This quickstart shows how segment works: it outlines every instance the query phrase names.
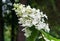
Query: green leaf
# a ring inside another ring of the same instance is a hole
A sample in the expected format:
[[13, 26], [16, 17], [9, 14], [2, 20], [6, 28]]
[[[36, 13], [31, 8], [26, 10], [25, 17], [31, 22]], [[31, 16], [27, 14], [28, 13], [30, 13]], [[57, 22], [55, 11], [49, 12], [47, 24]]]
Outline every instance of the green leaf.
[[49, 33], [45, 32], [43, 30], [41, 31], [44, 36], [51, 41], [52, 40], [56, 41], [60, 41], [60, 39], [58, 39], [50, 35]]
[[33, 27], [30, 29], [32, 31], [31, 36], [26, 39], [26, 41], [36, 41], [36, 40], [38, 36], [39, 31], [37, 30]]

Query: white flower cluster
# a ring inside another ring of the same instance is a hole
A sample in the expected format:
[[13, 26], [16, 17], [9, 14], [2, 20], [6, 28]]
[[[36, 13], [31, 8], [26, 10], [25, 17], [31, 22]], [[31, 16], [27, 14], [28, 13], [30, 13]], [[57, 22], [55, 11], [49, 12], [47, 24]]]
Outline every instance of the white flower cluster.
[[[39, 30], [43, 29], [47, 32], [51, 31], [50, 30], [47, 22], [46, 24], [44, 18], [48, 19], [45, 13], [44, 15], [43, 12], [42, 12], [38, 9], [32, 8], [28, 5], [29, 6], [26, 6], [22, 4], [14, 4], [14, 9], [16, 13], [17, 17], [21, 17], [17, 20], [19, 20], [19, 24], [23, 24], [21, 25], [25, 27], [30, 27], [34, 25], [37, 30]], [[27, 29], [23, 30], [28, 33], [26, 30]], [[25, 37], [27, 35], [25, 32]], [[29, 34], [32, 32], [30, 30], [30, 33]], [[29, 36], [30, 35], [28, 35], [28, 36]]]

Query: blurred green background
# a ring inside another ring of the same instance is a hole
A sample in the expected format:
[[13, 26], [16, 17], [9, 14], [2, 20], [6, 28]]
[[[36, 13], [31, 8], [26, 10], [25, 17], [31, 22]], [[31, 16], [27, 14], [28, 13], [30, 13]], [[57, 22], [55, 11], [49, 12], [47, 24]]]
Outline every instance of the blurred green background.
[[[22, 3], [27, 1], [28, 2], [24, 4], [29, 5], [33, 8], [36, 8], [41, 10], [42, 11], [47, 14], [48, 18], [48, 20], [47, 20], [49, 24], [51, 30], [50, 33], [53, 37], [60, 38], [60, 4], [59, 6], [60, 2], [59, 4], [60, 1], [58, 0], [23, 0], [25, 1], [19, 0], [3, 0], [2, 3], [2, 14], [4, 22], [4, 40], [7, 41], [11, 41], [11, 39], [15, 41], [16, 41], [17, 36], [16, 38], [18, 31], [18, 20], [16, 19], [18, 19], [14, 12], [13, 10], [12, 12], [13, 5], [11, 4], [16, 3], [20, 3], [21, 2]], [[14, 38], [14, 39], [11, 38], [15, 37]]]

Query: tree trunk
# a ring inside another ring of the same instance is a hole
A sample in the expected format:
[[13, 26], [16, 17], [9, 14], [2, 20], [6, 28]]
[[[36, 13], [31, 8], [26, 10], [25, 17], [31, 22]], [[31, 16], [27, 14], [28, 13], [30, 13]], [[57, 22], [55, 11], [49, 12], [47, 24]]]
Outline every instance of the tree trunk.
[[20, 31], [24, 28], [20, 26], [19, 25], [17, 36], [17, 41], [25, 41], [25, 39], [24, 32]]
[[[20, 26], [19, 26], [18, 30], [17, 41], [25, 41], [25, 39], [24, 32], [20, 31], [24, 28]], [[27, 0], [20, 0], [20, 3], [27, 5]]]
[[56, 0], [57, 9], [59, 10], [60, 13], [60, 0]]
[[20, 3], [23, 4], [27, 5], [27, 0], [20, 0]]
[[3, 29], [4, 25], [2, 14], [2, 1], [0, 0], [0, 41], [4, 41]]

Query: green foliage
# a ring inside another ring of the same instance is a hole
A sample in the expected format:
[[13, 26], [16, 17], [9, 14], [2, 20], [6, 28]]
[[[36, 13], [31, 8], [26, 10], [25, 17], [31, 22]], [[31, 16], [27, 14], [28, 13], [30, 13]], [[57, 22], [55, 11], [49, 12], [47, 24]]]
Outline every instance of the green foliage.
[[5, 25], [4, 34], [4, 41], [11, 41], [11, 26], [10, 25], [8, 26]]
[[36, 41], [39, 31], [33, 27], [32, 26], [30, 30], [32, 31], [31, 36], [26, 39], [26, 41]]
[[42, 30], [41, 32], [45, 37], [51, 41], [52, 40], [56, 41], [60, 41], [60, 39], [58, 39], [50, 35], [49, 33], [45, 32]]

